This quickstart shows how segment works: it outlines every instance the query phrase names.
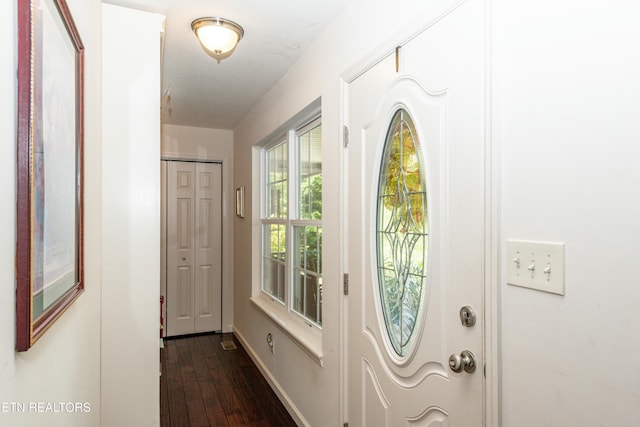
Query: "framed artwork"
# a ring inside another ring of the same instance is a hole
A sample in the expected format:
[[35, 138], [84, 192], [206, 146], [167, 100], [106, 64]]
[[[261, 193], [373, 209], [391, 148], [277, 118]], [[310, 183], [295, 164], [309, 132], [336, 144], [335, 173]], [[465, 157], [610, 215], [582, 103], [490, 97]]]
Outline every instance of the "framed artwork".
[[16, 351], [27, 351], [84, 291], [83, 274], [83, 98], [84, 48], [65, 0], [18, 0], [18, 92], [17, 189], [16, 298]]

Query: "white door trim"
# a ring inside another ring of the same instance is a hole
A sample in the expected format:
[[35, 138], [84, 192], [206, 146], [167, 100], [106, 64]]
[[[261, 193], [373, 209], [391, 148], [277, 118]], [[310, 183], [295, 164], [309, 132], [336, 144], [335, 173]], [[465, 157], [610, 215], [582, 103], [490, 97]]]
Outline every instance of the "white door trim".
[[484, 340], [485, 368], [484, 395], [484, 426], [489, 427], [498, 427], [502, 426], [501, 407], [501, 382], [500, 375], [501, 371], [500, 318], [500, 264], [501, 232], [500, 173], [499, 169], [501, 152], [493, 137], [492, 97], [493, 93], [492, 81], [493, 77], [492, 70], [493, 59], [492, 40], [492, 0], [483, 0], [484, 5], [485, 35], [485, 162], [484, 202], [485, 206], [484, 231], [485, 240], [484, 257], [484, 309], [485, 321]]
[[[495, 146], [492, 134], [492, 61], [491, 0], [478, 0], [483, 2], [485, 26], [485, 114], [484, 163], [485, 167], [484, 186], [484, 282], [483, 286], [484, 308], [484, 358], [485, 362], [483, 387], [484, 427], [501, 427], [501, 393], [499, 376], [501, 369], [499, 334], [500, 330], [500, 302], [499, 269], [500, 243], [499, 154], [499, 147]], [[394, 37], [344, 71], [340, 77], [340, 119], [342, 128], [348, 126], [349, 84], [387, 57], [394, 54], [397, 48], [403, 46], [469, 0], [462, 0], [425, 22], [424, 17], [405, 27], [406, 30]], [[342, 133], [343, 150], [341, 154], [342, 198], [343, 207], [340, 224], [342, 239], [342, 251], [341, 272], [348, 275], [349, 255], [347, 244], [349, 238], [346, 218], [349, 218], [348, 170], [349, 156], [345, 139], [346, 135]], [[340, 314], [340, 340], [342, 348], [340, 354], [340, 412], [342, 421], [347, 422], [347, 372], [348, 358], [346, 352], [348, 348], [346, 330], [348, 322], [348, 296], [343, 296]]]

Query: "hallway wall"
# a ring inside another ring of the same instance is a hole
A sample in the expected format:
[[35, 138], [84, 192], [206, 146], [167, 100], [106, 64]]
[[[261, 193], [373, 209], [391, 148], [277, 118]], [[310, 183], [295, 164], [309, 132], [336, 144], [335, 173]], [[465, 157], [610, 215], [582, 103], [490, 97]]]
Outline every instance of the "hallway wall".
[[103, 210], [102, 273], [103, 281], [101, 342], [102, 346], [101, 381], [102, 405], [101, 427], [137, 426], [145, 427], [159, 424], [160, 232], [160, 118], [158, 112], [160, 101], [160, 35], [163, 29], [164, 16], [104, 3], [102, 11], [103, 27], [103, 98]]
[[[84, 219], [85, 291], [29, 351], [20, 353], [15, 353], [15, 297], [14, 278], [16, 203], [15, 181], [16, 167], [16, 92], [17, 18], [15, 1], [4, 1], [0, 3], [0, 83], [0, 151], [0, 197], [2, 201], [0, 205], [0, 405], [0, 426], [86, 427], [100, 425], [100, 304], [101, 282], [100, 274], [101, 230], [101, 138], [100, 77], [101, 45], [100, 26], [101, 2], [97, 0], [66, 0], [85, 47], [85, 97], [90, 102], [85, 102], [85, 172], [84, 176], [85, 194]], [[91, 411], [82, 413], [46, 413], [28, 411], [30, 402], [87, 402]], [[27, 405], [25, 412], [4, 411], [11, 403]]]
[[[341, 326], [342, 318], [342, 261], [343, 257], [342, 242], [343, 220], [341, 164], [342, 160], [340, 86], [340, 75], [393, 38], [434, 18], [456, 2], [451, 0], [431, 1], [410, 0], [371, 2], [360, 0], [351, 3], [346, 12], [340, 15], [281, 81], [275, 86], [234, 130], [235, 187], [245, 186], [247, 190], [245, 210], [248, 214], [246, 219], [236, 219], [234, 225], [235, 288], [234, 293], [234, 329], [239, 332], [291, 405], [297, 410], [302, 422], [312, 426], [342, 425], [343, 420], [344, 391], [342, 387], [341, 359], [344, 355]], [[259, 292], [260, 261], [258, 251], [251, 246], [252, 235], [260, 235], [257, 183], [252, 181], [250, 171], [257, 166], [252, 147], [319, 97], [322, 103], [323, 163], [323, 325], [322, 346], [324, 367], [321, 367], [286, 334], [251, 305], [249, 298]], [[271, 332], [277, 349], [272, 355], [265, 342], [265, 335]], [[253, 268], [247, 268], [251, 256]]]
[[[639, 122], [640, 76], [640, 4], [624, 0], [605, 2], [599, 0], [531, 3], [494, 0], [488, 3], [487, 15], [492, 24], [491, 89], [491, 135], [493, 147], [495, 236], [497, 240], [496, 284], [501, 301], [500, 319], [501, 369], [499, 373], [502, 400], [500, 413], [503, 427], [552, 427], [609, 425], [632, 426], [640, 424], [640, 368], [631, 360], [640, 349], [640, 336], [635, 325], [635, 312], [640, 300], [640, 289], [634, 274], [640, 248], [633, 239], [640, 234], [640, 126]], [[342, 407], [340, 360], [341, 340], [342, 205], [340, 167], [340, 74], [394, 37], [401, 25], [410, 29], [415, 21], [425, 22], [448, 4], [443, 1], [406, 1], [355, 2], [235, 129], [235, 186], [247, 186], [247, 220], [235, 219], [235, 327], [244, 337], [261, 364], [306, 422], [314, 426], [340, 424]], [[292, 341], [250, 304], [259, 268], [248, 269], [245, 260], [251, 252], [252, 234], [259, 233], [256, 185], [249, 172], [255, 163], [252, 147], [317, 97], [323, 97], [323, 164], [326, 172], [324, 191], [325, 297], [323, 334], [324, 368], [320, 368]], [[566, 293], [565, 297], [509, 286], [504, 282], [506, 238], [566, 242]], [[272, 356], [265, 343], [265, 333], [272, 332], [280, 350]]]
[[[640, 351], [640, 336], [635, 318], [640, 297], [636, 273], [640, 250], [636, 240], [640, 233], [640, 29], [640, 3], [631, 1], [544, 1], [533, 3], [498, 0], [494, 2], [494, 138], [501, 147], [500, 172], [502, 207], [502, 245], [507, 238], [565, 242], [565, 297], [505, 285], [502, 279], [503, 415], [504, 427], [640, 426], [640, 367], [629, 358]], [[503, 256], [502, 272], [510, 260]]]
[[233, 131], [224, 129], [203, 128], [197, 127], [163, 124], [162, 126], [161, 145], [161, 154], [165, 157], [171, 157], [208, 160], [225, 157], [232, 158], [233, 154]]

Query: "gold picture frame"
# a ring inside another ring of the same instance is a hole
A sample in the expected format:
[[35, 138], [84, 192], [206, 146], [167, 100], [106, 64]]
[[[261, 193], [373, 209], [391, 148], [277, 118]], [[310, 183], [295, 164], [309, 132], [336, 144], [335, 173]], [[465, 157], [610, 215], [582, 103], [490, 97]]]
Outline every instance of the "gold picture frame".
[[18, 0], [18, 93], [17, 192], [16, 295], [16, 351], [27, 351], [83, 292], [83, 147], [84, 47], [65, 0]]

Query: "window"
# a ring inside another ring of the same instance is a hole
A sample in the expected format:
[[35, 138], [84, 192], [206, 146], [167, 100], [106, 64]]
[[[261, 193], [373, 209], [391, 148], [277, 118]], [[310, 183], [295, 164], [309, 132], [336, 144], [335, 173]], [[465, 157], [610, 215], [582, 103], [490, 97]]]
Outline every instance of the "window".
[[266, 210], [263, 222], [263, 290], [267, 293], [280, 301], [284, 303], [285, 289], [286, 238], [288, 187], [288, 144], [286, 139], [266, 151]]
[[322, 185], [321, 125], [319, 118], [304, 126], [291, 131], [263, 149], [263, 198], [264, 202], [262, 219], [262, 290], [308, 322], [319, 327], [322, 323]]

